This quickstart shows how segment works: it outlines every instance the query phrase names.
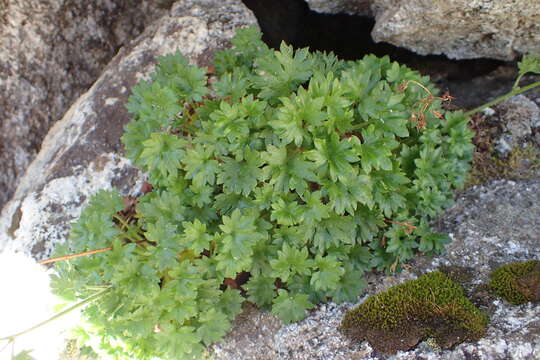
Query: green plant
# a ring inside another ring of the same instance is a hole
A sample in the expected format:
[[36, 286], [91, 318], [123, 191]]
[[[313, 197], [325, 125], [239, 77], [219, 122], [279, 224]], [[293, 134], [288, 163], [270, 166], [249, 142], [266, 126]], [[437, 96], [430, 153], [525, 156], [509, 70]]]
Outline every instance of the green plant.
[[489, 287], [498, 296], [513, 304], [517, 305], [532, 301], [540, 301], [540, 261], [536, 260], [519, 262], [503, 265], [497, 268], [491, 275]]
[[370, 297], [364, 302], [355, 308], [348, 311], [342, 320], [341, 329], [355, 340], [360, 341], [366, 340], [379, 351], [389, 353], [412, 348], [420, 341], [429, 337], [434, 339], [440, 347], [447, 348], [464, 341], [475, 341], [482, 337], [486, 330], [488, 318], [466, 298], [462, 287], [440, 272], [432, 272], [418, 278], [393, 287], [384, 292]]
[[453, 189], [463, 186], [473, 149], [466, 116], [461, 112], [449, 112], [440, 107], [450, 96], [439, 96], [427, 78], [386, 58], [370, 56], [355, 62], [339, 60], [331, 54], [292, 49], [283, 43], [279, 52], [268, 49], [254, 28], [239, 29], [231, 49], [215, 53], [215, 71], [193, 66], [179, 53], [162, 57], [150, 81], [141, 81], [134, 89], [126, 107], [133, 116], [122, 138], [128, 157], [147, 174], [154, 190], [139, 198], [134, 210], [115, 192], [98, 192], [73, 226], [69, 242], [56, 248], [57, 256], [102, 249], [97, 253], [56, 263], [55, 291], [69, 300], [89, 297], [105, 288], [109, 290], [83, 310], [89, 324], [82, 330], [83, 337], [99, 338], [100, 349], [118, 358], [198, 358], [206, 346], [223, 338], [246, 298], [288, 322], [302, 320], [307, 309], [322, 301], [354, 301], [364, 285], [363, 272], [373, 269], [395, 271], [418, 251], [429, 254], [442, 252], [449, 237], [430, 232], [428, 222], [452, 202]]

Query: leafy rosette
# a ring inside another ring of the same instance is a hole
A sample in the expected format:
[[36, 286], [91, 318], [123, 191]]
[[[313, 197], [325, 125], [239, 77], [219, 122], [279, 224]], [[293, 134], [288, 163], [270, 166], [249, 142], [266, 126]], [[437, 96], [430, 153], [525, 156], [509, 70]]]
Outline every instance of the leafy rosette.
[[298, 50], [283, 44], [278, 52], [268, 49], [256, 28], [239, 29], [231, 49], [216, 52], [213, 70], [193, 66], [179, 53], [161, 57], [152, 77], [136, 85], [126, 107], [133, 116], [122, 138], [128, 157], [146, 173], [153, 190], [141, 197], [130, 215], [118, 194], [103, 192], [94, 197], [72, 230], [69, 243], [57, 251], [66, 254], [110, 246], [113, 250], [60, 263], [55, 284], [66, 298], [90, 296], [94, 287], [110, 287], [111, 291], [84, 310], [89, 324], [83, 332], [100, 338], [100, 348], [120, 358], [198, 358], [206, 345], [222, 339], [246, 299], [271, 311], [286, 323], [301, 320], [312, 306], [323, 301], [354, 301], [364, 286], [363, 273], [372, 269], [394, 271], [418, 252], [430, 254], [442, 252], [449, 238], [431, 231], [428, 223], [452, 202], [453, 190], [463, 185], [472, 155], [471, 133], [464, 113], [446, 111], [442, 106], [449, 96], [439, 96], [428, 78], [385, 57], [368, 56], [358, 61], [341, 61], [331, 54]]

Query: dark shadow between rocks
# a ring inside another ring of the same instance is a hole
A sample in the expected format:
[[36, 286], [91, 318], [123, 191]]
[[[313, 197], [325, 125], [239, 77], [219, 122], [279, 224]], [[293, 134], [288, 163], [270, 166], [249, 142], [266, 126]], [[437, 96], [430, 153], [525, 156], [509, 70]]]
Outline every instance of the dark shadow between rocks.
[[[296, 48], [308, 47], [312, 50], [333, 51], [339, 58], [350, 60], [359, 59], [368, 54], [380, 56], [388, 55], [391, 59], [407, 65], [430, 77], [441, 90], [448, 91], [456, 97], [456, 106], [471, 108], [486, 102], [486, 98], [479, 95], [469, 96], [469, 92], [474, 92], [470, 84], [472, 79], [486, 76], [500, 68], [509, 68], [511, 73], [507, 80], [508, 86], [501, 86], [500, 81], [490, 81], [490, 77], [486, 77], [486, 84], [494, 88], [496, 94], [507, 92], [515, 73], [515, 64], [491, 59], [452, 60], [444, 56], [433, 55], [423, 56], [403, 48], [386, 43], [373, 41], [370, 35], [376, 20], [367, 16], [340, 14], [323, 14], [311, 10], [304, 0], [242, 0], [244, 4], [254, 12], [263, 33], [263, 39], [271, 48], [278, 48], [282, 40]], [[490, 91], [483, 86], [482, 90], [486, 93]], [[509, 71], [503, 71], [504, 79]]]

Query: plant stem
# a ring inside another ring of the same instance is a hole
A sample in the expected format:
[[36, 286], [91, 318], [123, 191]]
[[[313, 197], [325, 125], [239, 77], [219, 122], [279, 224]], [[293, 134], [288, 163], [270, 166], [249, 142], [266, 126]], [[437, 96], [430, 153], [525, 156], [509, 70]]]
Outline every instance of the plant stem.
[[63, 260], [67, 260], [75, 258], [94, 254], [112, 250], [112, 247], [107, 247], [105, 248], [104, 248], [93, 250], [82, 252], [83, 253], [74, 254], [63, 256], [52, 258], [37, 261], [39, 262], [37, 263], [44, 264], [45, 264]]
[[353, 125], [350, 130], [358, 130], [370, 125], [370, 123], [366, 121], [364, 122], [363, 122], [359, 124]]
[[494, 100], [480, 106], [469, 111], [465, 113], [465, 116], [470, 116], [485, 109], [489, 107], [497, 104], [508, 99], [509, 98], [527, 91], [536, 87], [540, 85], [540, 80], [524, 87], [519, 88], [519, 87], [514, 89], [510, 92], [503, 96], [499, 97]]
[[2, 353], [13, 341], [11, 340], [7, 342], [4, 347], [0, 349], [0, 353]]
[[116, 215], [114, 215], [114, 218], [118, 220], [126, 229], [127, 232], [129, 232], [129, 235], [133, 235], [135, 238], [136, 239], [128, 238], [133, 242], [140, 241], [144, 241], [144, 239], [138, 234], [133, 230], [133, 226], [132, 226], [120, 216]]
[[512, 88], [513, 89], [518, 89], [519, 87], [519, 83], [521, 79], [525, 73], [521, 73], [516, 79], [516, 80]]
[[107, 292], [111, 290], [111, 286], [83, 300], [67, 309], [56, 314], [48, 319], [29, 328], [21, 332], [6, 337], [0, 338], [0, 342], [1, 341], [9, 340], [8, 341], [12, 342], [18, 337], [32, 331], [49, 323], [78, 308], [102, 296]]

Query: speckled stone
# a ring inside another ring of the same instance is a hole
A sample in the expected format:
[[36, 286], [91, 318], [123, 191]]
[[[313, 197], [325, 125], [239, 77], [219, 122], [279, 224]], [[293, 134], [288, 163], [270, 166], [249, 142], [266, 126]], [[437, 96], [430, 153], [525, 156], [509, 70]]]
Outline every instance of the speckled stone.
[[371, 9], [372, 3], [376, 0], [305, 0], [308, 4], [311, 10], [322, 13], [332, 14], [336, 14], [338, 13], [343, 14], [360, 15], [373, 16]]
[[123, 194], [137, 192], [144, 177], [123, 157], [120, 137], [123, 133], [123, 127], [131, 117], [124, 108], [131, 89], [140, 78], [148, 76], [156, 62], [156, 57], [179, 50], [193, 62], [201, 66], [208, 65], [215, 50], [226, 47], [234, 35], [236, 27], [257, 24], [254, 15], [238, 0], [183, 0], [174, 4], [168, 13], [158, 21], [147, 27], [141, 36], [122, 48], [109, 64], [94, 85], [74, 103], [61, 120], [52, 127], [42, 144], [41, 150], [21, 179], [12, 200], [5, 205], [0, 217], [0, 251], [5, 248], [22, 251], [40, 259], [48, 256], [56, 243], [66, 241], [70, 222], [79, 216], [81, 208], [91, 195], [101, 189], [119, 188]]
[[540, 128], [540, 109], [536, 103], [523, 95], [517, 95], [501, 103], [494, 107], [496, 118], [500, 123], [503, 132], [500, 137], [496, 140], [496, 150], [504, 156], [506, 154], [514, 148], [523, 145], [528, 137], [532, 135], [534, 128]]
[[490, 58], [505, 60], [512, 60], [523, 54], [540, 51], [540, 2], [536, 0], [443, 0], [438, 1], [414, 0], [306, 0], [312, 10], [329, 14], [344, 13], [355, 15], [367, 15], [376, 17], [376, 25], [371, 34], [374, 40], [386, 42], [409, 49], [421, 55], [434, 54], [443, 54], [453, 59]]
[[540, 51], [540, 2], [535, 0], [461, 0], [439, 1], [411, 0], [375, 0], [373, 9], [376, 13], [376, 24], [372, 34], [374, 39], [407, 48], [419, 54], [443, 54], [453, 59], [464, 59], [485, 57], [511, 61], [522, 54]]
[[143, 0], [1, 0], [0, 5], [0, 210], [12, 195], [21, 176], [40, 150], [43, 139], [53, 124], [61, 119], [72, 103], [91, 86], [120, 48], [138, 36], [148, 24], [165, 14], [171, 2]]

